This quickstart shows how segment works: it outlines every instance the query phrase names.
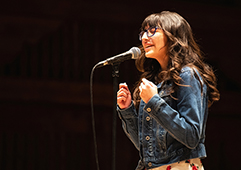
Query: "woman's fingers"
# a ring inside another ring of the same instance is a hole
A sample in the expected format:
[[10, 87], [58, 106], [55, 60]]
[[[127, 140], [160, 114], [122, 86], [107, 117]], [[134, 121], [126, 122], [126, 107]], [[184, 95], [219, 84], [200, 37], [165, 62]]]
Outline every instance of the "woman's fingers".
[[154, 87], [155, 85], [155, 84], [145, 78], [144, 79], [143, 77], [142, 82], [144, 85]]
[[123, 90], [118, 91], [117, 96], [118, 97], [127, 97], [128, 95], [128, 91], [121, 89]]
[[126, 83], [120, 83], [119, 86], [119, 91], [117, 93], [117, 103], [119, 106], [119, 107], [123, 109], [124, 108], [128, 107], [130, 105], [131, 101], [131, 94]]
[[126, 83], [120, 83], [119, 85], [119, 89], [123, 88], [129, 91], [128, 87]]
[[153, 95], [157, 94], [157, 89], [156, 85], [152, 83], [153, 82], [146, 80], [148, 79], [143, 78], [141, 83], [139, 87], [140, 93], [141, 94], [139, 94], [141, 98], [142, 98], [145, 103], [147, 103], [153, 96]]

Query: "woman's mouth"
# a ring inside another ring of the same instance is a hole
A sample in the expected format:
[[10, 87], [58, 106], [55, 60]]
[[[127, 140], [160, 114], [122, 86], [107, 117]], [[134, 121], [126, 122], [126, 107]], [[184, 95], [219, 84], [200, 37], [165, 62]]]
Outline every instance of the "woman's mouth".
[[145, 51], [150, 49], [150, 48], [154, 46], [152, 45], [148, 45], [145, 47]]

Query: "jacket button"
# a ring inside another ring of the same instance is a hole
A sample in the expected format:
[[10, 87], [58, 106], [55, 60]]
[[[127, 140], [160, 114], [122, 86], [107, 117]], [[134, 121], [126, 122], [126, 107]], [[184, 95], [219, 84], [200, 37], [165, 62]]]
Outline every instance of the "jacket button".
[[150, 119], [149, 115], [148, 117], [147, 115], [146, 120], [149, 121]]
[[146, 140], [149, 141], [150, 139], [150, 137], [148, 136], [146, 136]]
[[151, 108], [147, 108], [147, 112], [151, 112]]
[[148, 166], [151, 167], [152, 165], [151, 161], [150, 163], [149, 161]]
[[161, 97], [164, 93], [164, 91], [161, 91], [159, 94]]

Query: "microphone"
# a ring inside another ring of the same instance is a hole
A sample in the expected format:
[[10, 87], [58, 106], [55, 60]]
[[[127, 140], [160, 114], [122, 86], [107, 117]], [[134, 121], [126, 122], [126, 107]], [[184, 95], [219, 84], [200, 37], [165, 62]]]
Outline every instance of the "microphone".
[[107, 65], [120, 63], [126, 60], [133, 59], [137, 59], [141, 54], [141, 50], [137, 47], [132, 47], [130, 50], [115, 56], [109, 58], [98, 63], [97, 66], [97, 67], [101, 67]]

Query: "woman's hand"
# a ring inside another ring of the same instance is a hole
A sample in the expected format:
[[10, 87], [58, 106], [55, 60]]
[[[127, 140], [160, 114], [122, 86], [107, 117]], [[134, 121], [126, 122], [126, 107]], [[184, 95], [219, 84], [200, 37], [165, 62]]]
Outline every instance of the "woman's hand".
[[148, 79], [143, 78], [141, 83], [139, 87], [140, 92], [140, 96], [145, 103], [149, 103], [147, 102], [156, 94], [158, 94], [157, 86], [150, 81], [146, 80]]
[[117, 103], [121, 109], [124, 109], [129, 107], [131, 103], [131, 92], [130, 92], [126, 83], [120, 83], [119, 86], [119, 91], [117, 93]]

